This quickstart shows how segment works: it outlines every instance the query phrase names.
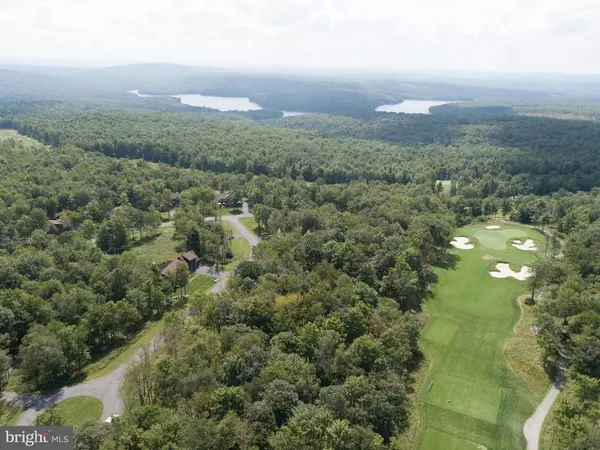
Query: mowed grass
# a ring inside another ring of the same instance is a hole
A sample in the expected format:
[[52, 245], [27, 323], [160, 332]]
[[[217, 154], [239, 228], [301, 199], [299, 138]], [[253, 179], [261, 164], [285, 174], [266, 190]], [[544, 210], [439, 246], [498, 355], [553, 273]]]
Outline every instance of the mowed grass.
[[103, 406], [101, 401], [95, 398], [83, 396], [75, 397], [58, 402], [54, 407], [64, 421], [64, 425], [69, 426], [79, 425], [91, 421], [98, 421], [101, 417], [103, 409]]
[[422, 445], [422, 448], [433, 449], [456, 450], [482, 450], [482, 447], [475, 443], [462, 439], [450, 434], [442, 432], [433, 428], [428, 428], [423, 432], [423, 436], [421, 441]]
[[[414, 446], [420, 450], [470, 449], [481, 445], [491, 449], [517, 449], [525, 446], [522, 428], [524, 421], [535, 410], [535, 396], [528, 385], [520, 379], [507, 363], [504, 348], [508, 340], [515, 336], [513, 328], [521, 316], [517, 298], [528, 291], [528, 283], [511, 278], [495, 279], [488, 274], [498, 262], [507, 262], [514, 268], [533, 263], [537, 257], [537, 252], [527, 252], [511, 247], [512, 239], [533, 239], [539, 248], [544, 248], [544, 237], [533, 229], [516, 224], [499, 222], [500, 230], [486, 230], [487, 224], [467, 227], [456, 231], [456, 236], [467, 236], [476, 247], [471, 250], [453, 250], [449, 252], [449, 268], [436, 270], [439, 279], [425, 305], [429, 318], [421, 343], [431, 365], [419, 403], [421, 419], [421, 429]], [[544, 385], [546, 381], [542, 378], [539, 385]]]
[[269, 235], [268, 234], [267, 231], [261, 227], [260, 228], [253, 217], [245, 217], [240, 219], [239, 218], [240, 223], [246, 228], [254, 234], [259, 237], [263, 238]]
[[178, 242], [173, 240], [174, 226], [160, 227], [157, 235], [141, 242], [136, 242], [129, 252], [133, 254], [137, 260], [148, 264], [165, 262], [177, 258], [181, 253], [176, 250]]
[[[251, 248], [250, 243], [244, 238], [237, 238], [229, 240], [229, 245], [233, 255], [232, 260], [224, 266], [224, 271], [233, 271], [241, 261], [249, 259]], [[234, 235], [239, 233], [239, 231], [235, 226], [228, 222], [223, 221], [222, 226], [227, 230], [230, 235]]]
[[215, 278], [207, 275], [198, 275], [191, 279], [187, 286], [187, 294], [191, 295], [196, 292], [203, 292], [211, 288], [214, 284]]

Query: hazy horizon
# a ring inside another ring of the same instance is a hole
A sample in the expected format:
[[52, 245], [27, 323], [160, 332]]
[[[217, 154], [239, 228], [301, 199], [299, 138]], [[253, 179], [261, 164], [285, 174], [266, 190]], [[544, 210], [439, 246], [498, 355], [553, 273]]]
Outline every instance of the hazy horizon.
[[474, 0], [402, 2], [390, 0], [374, 0], [366, 4], [357, 0], [291, 0], [285, 3], [272, 0], [260, 0], [251, 5], [239, 0], [224, 2], [210, 0], [197, 4], [189, 0], [107, 1], [56, 0], [50, 7], [35, 0], [17, 2], [0, 1], [3, 13], [0, 19], [0, 40], [9, 43], [0, 50], [0, 62], [7, 64], [55, 65], [59, 66], [100, 67], [137, 63], [167, 63], [231, 69], [292, 69], [382, 72], [408, 72], [486, 74], [600, 74], [600, 61], [595, 57], [600, 31], [594, 24], [600, 19], [600, 6], [594, 0], [573, 0], [478, 2]]

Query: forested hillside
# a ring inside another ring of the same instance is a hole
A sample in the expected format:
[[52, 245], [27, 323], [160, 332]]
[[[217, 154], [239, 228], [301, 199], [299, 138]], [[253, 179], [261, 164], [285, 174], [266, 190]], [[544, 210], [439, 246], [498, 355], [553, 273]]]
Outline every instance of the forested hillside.
[[[396, 436], [409, 426], [411, 375], [422, 357], [417, 343], [421, 323], [418, 314], [430, 283], [435, 280], [431, 267], [442, 260], [454, 225], [452, 215], [444, 206], [444, 202], [426, 187], [357, 183], [347, 186], [329, 187], [259, 178], [249, 183], [248, 192], [263, 226], [281, 231], [257, 247], [254, 260], [240, 264], [227, 292], [218, 296], [197, 296], [190, 304], [191, 319], [177, 314], [169, 315], [165, 345], [156, 357], [146, 359], [129, 373], [128, 386], [134, 408], [110, 439], [117, 448], [124, 448], [134, 435], [142, 448], [158, 448], [169, 444], [206, 449], [221, 448], [310, 448], [381, 449], [389, 443], [394, 448], [404, 448]], [[268, 208], [268, 215], [257, 211]]]
[[46, 114], [42, 112], [33, 115], [5, 112], [0, 126], [17, 128], [22, 133], [53, 145], [71, 142], [87, 150], [101, 152], [110, 156], [137, 158], [219, 172], [262, 174], [278, 177], [300, 177], [309, 182], [322, 177], [327, 183], [342, 183], [359, 179], [406, 183], [407, 181], [433, 183], [437, 180], [453, 180], [462, 185], [481, 182], [487, 183], [485, 196], [506, 197], [522, 193], [549, 194], [562, 188], [570, 191], [589, 190], [600, 183], [600, 124], [584, 121], [568, 121], [510, 116], [416, 116], [381, 113], [369, 118], [312, 115], [282, 119], [277, 125], [294, 128], [285, 130], [238, 121], [222, 121], [209, 116], [117, 111], [88, 111], [76, 115], [65, 113]]
[[215, 214], [214, 188], [239, 189], [240, 184], [232, 177], [205, 174], [146, 163], [112, 159], [68, 147], [61, 150], [23, 144], [22, 139], [0, 139], [0, 348], [20, 360], [20, 372], [26, 387], [32, 389], [49, 387], [76, 379], [91, 360], [122, 344], [149, 320], [158, 318], [178, 304], [172, 297], [179, 283], [174, 277], [161, 277], [158, 262], [151, 264], [126, 251], [155, 236], [161, 224], [161, 211], [169, 211], [172, 192], [182, 192], [182, 206], [175, 218], [175, 234], [184, 248], [187, 235], [194, 229], [201, 237], [205, 252], [200, 254], [204, 260], [214, 260], [223, 232], [218, 226], [204, 222], [204, 217]]

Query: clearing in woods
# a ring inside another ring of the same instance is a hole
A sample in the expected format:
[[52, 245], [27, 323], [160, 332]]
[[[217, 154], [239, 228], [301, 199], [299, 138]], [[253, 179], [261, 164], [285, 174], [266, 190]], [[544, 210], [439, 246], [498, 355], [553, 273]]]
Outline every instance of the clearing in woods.
[[[528, 291], [528, 283], [511, 278], [497, 280], [489, 274], [500, 261], [515, 267], [532, 264], [545, 247], [544, 236], [533, 229], [512, 223], [498, 222], [499, 229], [486, 230], [486, 224], [466, 227], [457, 231], [455, 235], [468, 237], [475, 248], [468, 250], [452, 249], [449, 253], [449, 267], [435, 270], [440, 280], [434, 287], [433, 296], [424, 304], [428, 314], [428, 323], [421, 340], [422, 346], [430, 361], [430, 369], [419, 399], [421, 426], [415, 445], [418, 450], [500, 449], [511, 450], [526, 447], [522, 431], [523, 423], [535, 408], [539, 395], [549, 384], [543, 375], [539, 381], [540, 389], [533, 391], [530, 381], [519, 377], [531, 368], [520, 365], [531, 364], [531, 355], [511, 357], [508, 365], [504, 345], [515, 336], [514, 328], [522, 313], [516, 298]], [[533, 239], [539, 251], [523, 251], [511, 246], [513, 239]]]

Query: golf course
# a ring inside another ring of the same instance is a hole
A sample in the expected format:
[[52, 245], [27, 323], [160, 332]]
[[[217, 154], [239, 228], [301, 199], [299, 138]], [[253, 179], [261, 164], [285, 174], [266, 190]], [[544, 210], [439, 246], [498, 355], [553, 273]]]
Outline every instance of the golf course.
[[[436, 270], [439, 279], [426, 303], [428, 321], [421, 342], [430, 365], [427, 377], [419, 395], [420, 430], [414, 447], [420, 450], [438, 450], [501, 449], [512, 450], [525, 448], [525, 440], [522, 433], [523, 423], [534, 410], [538, 399], [516, 374], [521, 372], [508, 364], [504, 349], [506, 343], [515, 336], [514, 328], [522, 315], [517, 298], [528, 291], [529, 267], [545, 249], [544, 236], [532, 228], [509, 222], [498, 221], [457, 229], [454, 247], [449, 253], [447, 266]], [[539, 383], [550, 384], [542, 375]], [[519, 245], [531, 239], [527, 246]]]

